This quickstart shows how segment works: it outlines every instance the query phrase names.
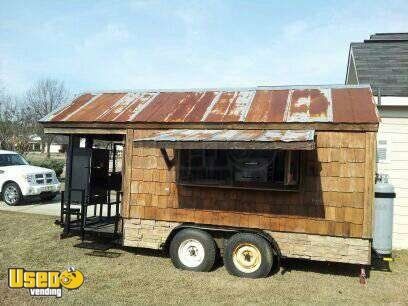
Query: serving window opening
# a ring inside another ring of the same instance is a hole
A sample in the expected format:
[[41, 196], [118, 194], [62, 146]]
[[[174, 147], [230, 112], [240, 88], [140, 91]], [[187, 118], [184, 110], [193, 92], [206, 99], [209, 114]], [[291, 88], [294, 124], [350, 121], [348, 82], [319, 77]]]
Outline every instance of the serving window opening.
[[178, 168], [177, 177], [178, 184], [182, 185], [203, 186], [209, 186], [227, 188], [264, 189], [275, 190], [298, 190], [301, 182], [301, 169], [300, 165], [301, 155], [301, 151], [295, 150], [246, 150], [192, 149], [179, 149], [177, 152]]

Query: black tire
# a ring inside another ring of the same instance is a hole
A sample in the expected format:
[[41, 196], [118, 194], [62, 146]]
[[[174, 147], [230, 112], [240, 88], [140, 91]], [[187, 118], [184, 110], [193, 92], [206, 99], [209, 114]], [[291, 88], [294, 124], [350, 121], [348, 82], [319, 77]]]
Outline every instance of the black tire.
[[224, 265], [229, 273], [235, 276], [250, 278], [260, 278], [268, 276], [271, 271], [274, 261], [274, 253], [271, 244], [265, 239], [258, 235], [249, 233], [237, 233], [227, 240], [224, 255]]
[[2, 196], [3, 200], [7, 205], [12, 206], [18, 205], [18, 204], [22, 202], [23, 198], [21, 191], [17, 183], [13, 182], [9, 182], [5, 184], [4, 185], [2, 191]]
[[54, 199], [57, 195], [56, 193], [51, 193], [53, 194], [46, 194], [40, 195], [41, 202], [42, 201], [50, 201]]
[[[209, 271], [213, 268], [216, 256], [216, 245], [214, 240], [210, 234], [202, 230], [190, 228], [182, 230], [175, 235], [171, 241], [169, 251], [172, 262], [175, 267], [184, 270], [205, 272]], [[189, 265], [188, 262], [191, 258], [192, 261], [196, 260], [194, 263]], [[200, 262], [199, 258], [203, 258]], [[194, 246], [199, 246], [198, 248]]]

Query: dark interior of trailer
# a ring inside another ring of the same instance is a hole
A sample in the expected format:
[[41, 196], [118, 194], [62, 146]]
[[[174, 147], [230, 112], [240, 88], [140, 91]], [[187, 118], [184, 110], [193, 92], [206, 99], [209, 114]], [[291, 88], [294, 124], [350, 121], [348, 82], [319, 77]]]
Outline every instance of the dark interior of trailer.
[[178, 156], [178, 183], [182, 185], [201, 186], [213, 186], [227, 188], [242, 188], [255, 189], [278, 190], [298, 190], [300, 182], [300, 159], [301, 151], [283, 150], [251, 150], [184, 149], [177, 150]]
[[96, 233], [102, 235], [107, 235], [114, 239], [119, 238], [121, 229], [119, 225], [121, 212], [123, 156], [124, 140], [124, 135], [96, 135], [78, 136], [70, 135], [67, 153], [65, 190], [61, 194], [61, 217], [60, 222], [64, 229], [63, 236], [68, 236], [74, 234], [79, 234], [83, 237], [88, 233]]

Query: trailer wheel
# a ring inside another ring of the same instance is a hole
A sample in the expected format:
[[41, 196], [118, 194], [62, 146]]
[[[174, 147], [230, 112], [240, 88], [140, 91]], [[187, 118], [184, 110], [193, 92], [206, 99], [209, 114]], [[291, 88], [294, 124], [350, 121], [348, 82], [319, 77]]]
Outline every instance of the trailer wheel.
[[216, 254], [216, 245], [214, 240], [210, 234], [204, 231], [197, 229], [188, 228], [182, 230], [176, 234], [172, 240], [171, 240], [169, 252], [173, 264], [176, 268], [193, 271], [210, 271], [214, 265]]
[[272, 248], [269, 242], [265, 239], [255, 234], [245, 233], [237, 233], [230, 238], [226, 243], [224, 258], [224, 263], [227, 270], [230, 274], [241, 277], [252, 278], [259, 278], [268, 276], [272, 268], [274, 260], [274, 256]]

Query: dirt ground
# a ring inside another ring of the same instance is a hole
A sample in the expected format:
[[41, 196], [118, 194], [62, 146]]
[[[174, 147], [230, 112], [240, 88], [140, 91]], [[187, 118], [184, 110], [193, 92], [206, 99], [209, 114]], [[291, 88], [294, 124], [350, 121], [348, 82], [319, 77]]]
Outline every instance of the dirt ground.
[[[408, 252], [396, 252], [397, 259], [391, 263], [391, 272], [372, 270], [366, 286], [360, 285], [358, 281], [358, 266], [291, 260], [284, 261], [283, 266], [276, 274], [264, 279], [241, 279], [229, 275], [221, 264], [213, 271], [208, 273], [196, 273], [177, 270], [172, 265], [170, 260], [159, 252], [137, 249], [110, 248], [106, 254], [110, 257], [98, 257], [99, 252], [80, 247], [79, 238], [59, 239], [60, 228], [53, 224], [55, 217], [11, 212], [0, 212], [0, 304], [49, 304], [58, 302], [64, 304], [227, 304], [330, 304], [359, 304], [408, 303]], [[68, 291], [64, 289], [62, 299], [57, 299], [53, 297], [37, 298], [30, 297], [27, 289], [8, 289], [7, 284], [7, 268], [12, 267], [22, 267], [29, 270], [63, 270], [68, 266], [74, 266], [83, 272], [86, 278], [84, 285], [77, 290]]]

